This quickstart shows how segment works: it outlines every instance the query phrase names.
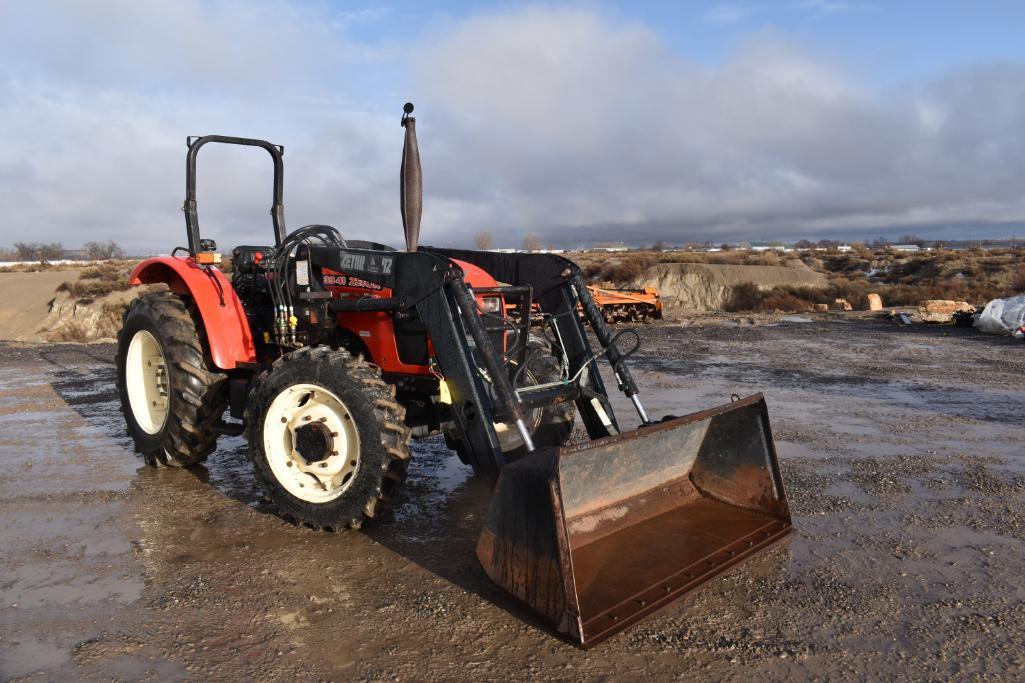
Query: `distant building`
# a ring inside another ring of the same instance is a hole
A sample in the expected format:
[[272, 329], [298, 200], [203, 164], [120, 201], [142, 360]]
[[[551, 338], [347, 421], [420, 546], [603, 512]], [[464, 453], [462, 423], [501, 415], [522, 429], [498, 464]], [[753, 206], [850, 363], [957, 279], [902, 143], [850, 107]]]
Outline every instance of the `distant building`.
[[593, 245], [591, 249], [592, 251], [613, 252], [624, 252], [628, 251], [628, 247], [623, 242], [601, 242]]
[[785, 251], [785, 245], [779, 242], [774, 242], [754, 241], [756, 242], [751, 242], [745, 247], [740, 247], [755, 252], [780, 251]]
[[889, 248], [894, 251], [904, 253], [916, 253], [922, 250], [918, 245], [912, 244], [899, 244], [897, 245], [890, 245]]
[[[531, 253], [524, 249], [508, 248], [494, 248], [486, 250], [493, 253], [503, 253], [507, 254], [516, 253]], [[535, 249], [532, 253], [559, 254], [565, 253], [565, 249]]]

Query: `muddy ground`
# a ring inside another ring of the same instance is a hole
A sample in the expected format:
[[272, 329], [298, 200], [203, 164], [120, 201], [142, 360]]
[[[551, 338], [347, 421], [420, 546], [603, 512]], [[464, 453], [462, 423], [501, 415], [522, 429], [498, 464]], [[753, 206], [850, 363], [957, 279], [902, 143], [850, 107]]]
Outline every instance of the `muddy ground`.
[[[727, 679], [837, 677], [932, 680], [981, 675], [1020, 678], [1025, 657], [1025, 384], [1025, 345], [952, 327], [898, 327], [876, 320], [851, 318], [753, 324], [708, 316], [695, 324], [647, 326], [638, 373], [653, 413], [692, 411], [760, 390], [766, 393], [797, 530], [786, 543], [748, 562], [659, 614], [587, 652], [563, 642], [488, 584], [471, 554], [489, 492], [436, 439], [416, 443], [410, 478], [394, 514], [363, 532], [330, 534], [289, 526], [262, 504], [240, 438], [225, 439], [205, 467], [190, 471], [148, 469], [128, 448], [114, 392], [111, 345], [0, 347], [0, 671], [5, 679], [331, 679], [670, 679], [697, 674]], [[621, 420], [637, 422], [623, 406]]]

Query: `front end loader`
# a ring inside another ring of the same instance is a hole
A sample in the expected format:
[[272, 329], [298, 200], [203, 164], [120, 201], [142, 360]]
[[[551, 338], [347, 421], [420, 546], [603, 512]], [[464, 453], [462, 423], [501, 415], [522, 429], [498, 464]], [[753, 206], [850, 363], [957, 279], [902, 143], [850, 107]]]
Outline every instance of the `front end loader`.
[[[119, 337], [118, 387], [129, 434], [149, 464], [189, 467], [204, 460], [221, 434], [246, 434], [255, 472], [282, 516], [317, 529], [355, 528], [380, 515], [407, 474], [410, 438], [440, 435], [477, 474], [495, 481], [495, 490], [475, 552], [485, 573], [578, 645], [592, 646], [782, 538], [792, 529], [764, 400], [759, 394], [688, 416], [650, 419], [627, 361], [640, 342], [630, 329], [612, 333], [574, 262], [554, 254], [511, 254], [419, 246], [421, 174], [412, 105], [406, 104], [400, 188], [405, 250], [345, 238], [329, 225], [309, 225], [290, 232], [284, 227], [282, 147], [260, 140], [212, 135], [188, 139], [185, 211], [188, 247], [138, 264], [131, 283], [163, 283], [167, 290], [139, 297], [129, 308]], [[215, 242], [200, 236], [196, 197], [196, 163], [199, 150], [212, 142], [262, 148], [273, 160], [273, 244], [234, 247], [230, 282], [222, 272]], [[641, 427], [622, 431], [597, 363], [607, 363], [616, 384], [637, 410]], [[568, 443], [577, 415], [589, 440]], [[531, 327], [531, 307], [540, 309], [541, 326]]]

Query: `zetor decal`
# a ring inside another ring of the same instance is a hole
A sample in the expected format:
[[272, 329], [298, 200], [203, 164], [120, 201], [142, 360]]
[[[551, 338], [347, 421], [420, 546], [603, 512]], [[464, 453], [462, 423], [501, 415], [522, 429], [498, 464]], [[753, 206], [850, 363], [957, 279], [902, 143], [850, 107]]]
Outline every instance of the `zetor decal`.
[[371, 282], [352, 276], [347, 276], [343, 274], [337, 275], [324, 275], [323, 282], [325, 286], [335, 286], [361, 288], [372, 290], [381, 290], [382, 286], [378, 284]]
[[341, 252], [339, 256], [339, 262], [342, 269], [353, 271], [357, 271], [372, 274], [380, 274], [387, 275], [391, 273], [393, 262], [393, 257], [384, 255], [372, 254], [371, 255], [347, 252]]

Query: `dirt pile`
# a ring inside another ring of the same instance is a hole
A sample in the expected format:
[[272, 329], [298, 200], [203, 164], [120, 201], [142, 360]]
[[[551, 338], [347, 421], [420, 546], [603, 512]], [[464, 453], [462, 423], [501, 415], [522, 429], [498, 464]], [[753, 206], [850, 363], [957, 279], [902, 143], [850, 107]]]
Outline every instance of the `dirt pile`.
[[721, 310], [725, 302], [729, 300], [735, 287], [745, 283], [752, 283], [760, 289], [767, 290], [779, 286], [790, 286], [823, 289], [828, 285], [825, 275], [812, 270], [799, 261], [792, 266], [726, 265], [683, 263], [660, 263], [649, 268], [634, 284], [638, 286], [656, 287], [666, 305], [676, 310], [705, 311]]
[[62, 342], [83, 342], [115, 339], [122, 322], [122, 317], [130, 302], [137, 296], [152, 288], [146, 287], [138, 287], [127, 291], [115, 292], [88, 302], [83, 302], [67, 292], [57, 292], [50, 304], [48, 312], [33, 338]]
[[82, 271], [78, 270], [29, 272], [0, 272], [0, 339], [23, 341], [68, 341], [83, 342], [114, 338], [120, 326], [122, 313], [133, 298], [149, 288], [133, 288], [127, 291], [118, 291], [86, 298], [73, 286], [69, 288], [63, 283], [79, 283]]

